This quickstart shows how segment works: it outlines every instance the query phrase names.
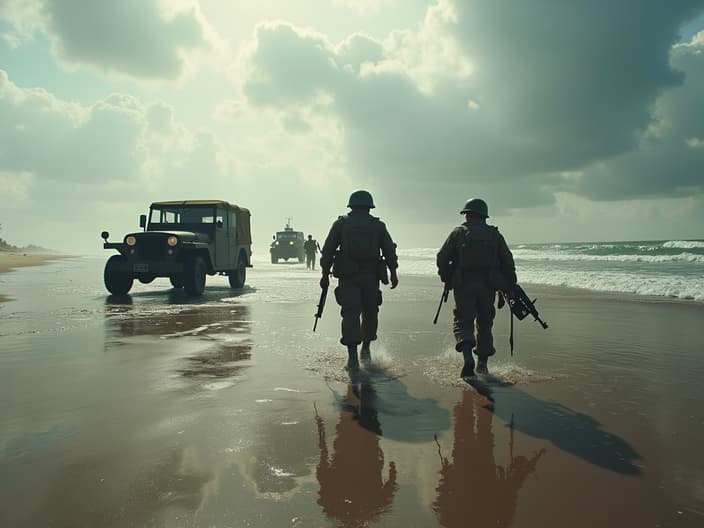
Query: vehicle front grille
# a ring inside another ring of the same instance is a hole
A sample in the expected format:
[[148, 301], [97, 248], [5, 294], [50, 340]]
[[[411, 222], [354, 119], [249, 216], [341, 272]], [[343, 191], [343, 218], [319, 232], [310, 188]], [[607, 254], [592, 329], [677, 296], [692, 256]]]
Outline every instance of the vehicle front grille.
[[139, 240], [136, 246], [138, 259], [146, 260], [160, 260], [166, 258], [168, 246], [167, 247], [166, 239], [149, 238], [151, 239], [146, 239]]

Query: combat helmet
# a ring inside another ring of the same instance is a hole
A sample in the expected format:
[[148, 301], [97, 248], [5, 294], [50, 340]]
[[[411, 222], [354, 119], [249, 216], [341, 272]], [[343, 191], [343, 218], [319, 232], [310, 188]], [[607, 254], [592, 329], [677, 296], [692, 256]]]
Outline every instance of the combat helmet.
[[478, 214], [488, 218], [488, 207], [487, 203], [483, 200], [478, 198], [474, 198], [467, 201], [464, 207], [460, 212], [460, 214], [464, 214], [470, 212]]
[[372, 195], [367, 191], [363, 190], [359, 190], [354, 192], [350, 195], [347, 207], [362, 207], [375, 208], [373, 201]]

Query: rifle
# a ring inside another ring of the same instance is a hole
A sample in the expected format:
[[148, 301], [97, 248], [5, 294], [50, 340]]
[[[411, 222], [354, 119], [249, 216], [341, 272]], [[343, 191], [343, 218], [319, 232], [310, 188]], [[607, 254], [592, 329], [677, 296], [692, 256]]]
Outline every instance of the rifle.
[[328, 291], [328, 287], [322, 288], [321, 293], [317, 307], [317, 311], [314, 316], [315, 320], [313, 328], [313, 332], [315, 333], [318, 321], [322, 316], [325, 304]]
[[511, 355], [513, 355], [514, 340], [513, 337], [513, 317], [515, 316], [518, 320], [522, 320], [530, 314], [534, 317], [534, 320], [538, 321], [544, 329], [548, 329], [548, 324], [541, 319], [535, 305], [537, 299], [531, 300], [519, 285], [515, 284], [508, 292], [502, 291], [501, 294], [509, 306], [511, 315], [510, 340]]
[[433, 323], [433, 324], [437, 324], [437, 322], [440, 312], [443, 303], [447, 302], [449, 294], [449, 289], [446, 287], [444, 287], [443, 290], [437, 311], [434, 318]]

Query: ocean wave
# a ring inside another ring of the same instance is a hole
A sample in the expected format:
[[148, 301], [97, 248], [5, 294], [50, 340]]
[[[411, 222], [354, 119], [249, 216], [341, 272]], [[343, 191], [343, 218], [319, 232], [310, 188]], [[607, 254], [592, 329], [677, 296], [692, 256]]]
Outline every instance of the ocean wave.
[[517, 250], [513, 252], [515, 260], [546, 261], [594, 261], [617, 262], [661, 263], [674, 262], [704, 263], [704, 255], [687, 252], [667, 255], [663, 254], [658, 255], [648, 254], [603, 254], [599, 255], [579, 253], [565, 253], [549, 252], [537, 250]]
[[668, 241], [663, 243], [662, 248], [688, 249], [704, 249], [704, 241], [698, 240], [675, 240], [673, 241]]

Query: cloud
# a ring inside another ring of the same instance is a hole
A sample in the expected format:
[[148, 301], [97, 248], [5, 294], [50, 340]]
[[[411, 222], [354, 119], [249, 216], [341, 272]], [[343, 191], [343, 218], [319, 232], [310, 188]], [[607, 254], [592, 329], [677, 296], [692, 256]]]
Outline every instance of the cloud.
[[188, 65], [188, 54], [211, 46], [214, 33], [201, 14], [197, 3], [161, 0], [121, 0], [116, 2], [108, 0], [5, 0], [9, 6], [0, 9], [0, 16], [14, 25], [15, 33], [7, 37], [15, 46], [30, 35], [40, 31], [47, 34], [52, 39], [54, 52], [64, 64], [72, 66], [87, 66], [103, 72], [153, 80], [172, 80], [181, 76]]
[[[249, 55], [249, 75], [244, 82], [244, 93], [253, 105], [284, 110], [315, 106], [341, 123], [350, 172], [360, 179], [385, 188], [400, 188], [420, 199], [441, 188], [449, 193], [496, 195], [500, 209], [553, 203], [555, 189], [569, 190], [600, 200], [611, 194], [625, 199], [643, 195], [638, 172], [648, 167], [648, 193], [679, 195], [686, 189], [701, 189], [701, 149], [692, 148], [687, 139], [704, 137], [690, 121], [691, 133], [680, 141], [681, 166], [665, 171], [667, 157], [661, 155], [664, 144], [685, 130], [653, 137], [653, 126], [658, 120], [682, 128], [686, 121], [675, 117], [678, 110], [692, 108], [696, 93], [704, 93], [701, 65], [693, 63], [694, 56], [676, 46], [679, 28], [703, 10], [701, 0], [672, 3], [629, 1], [615, 5], [585, 0], [563, 4], [547, 1], [520, 5], [508, 0], [490, 2], [441, 0], [429, 9], [423, 25], [417, 31], [396, 31], [380, 42], [360, 35], [335, 46], [323, 35], [282, 23], [259, 25]], [[633, 171], [621, 179], [604, 175], [622, 171]]]

